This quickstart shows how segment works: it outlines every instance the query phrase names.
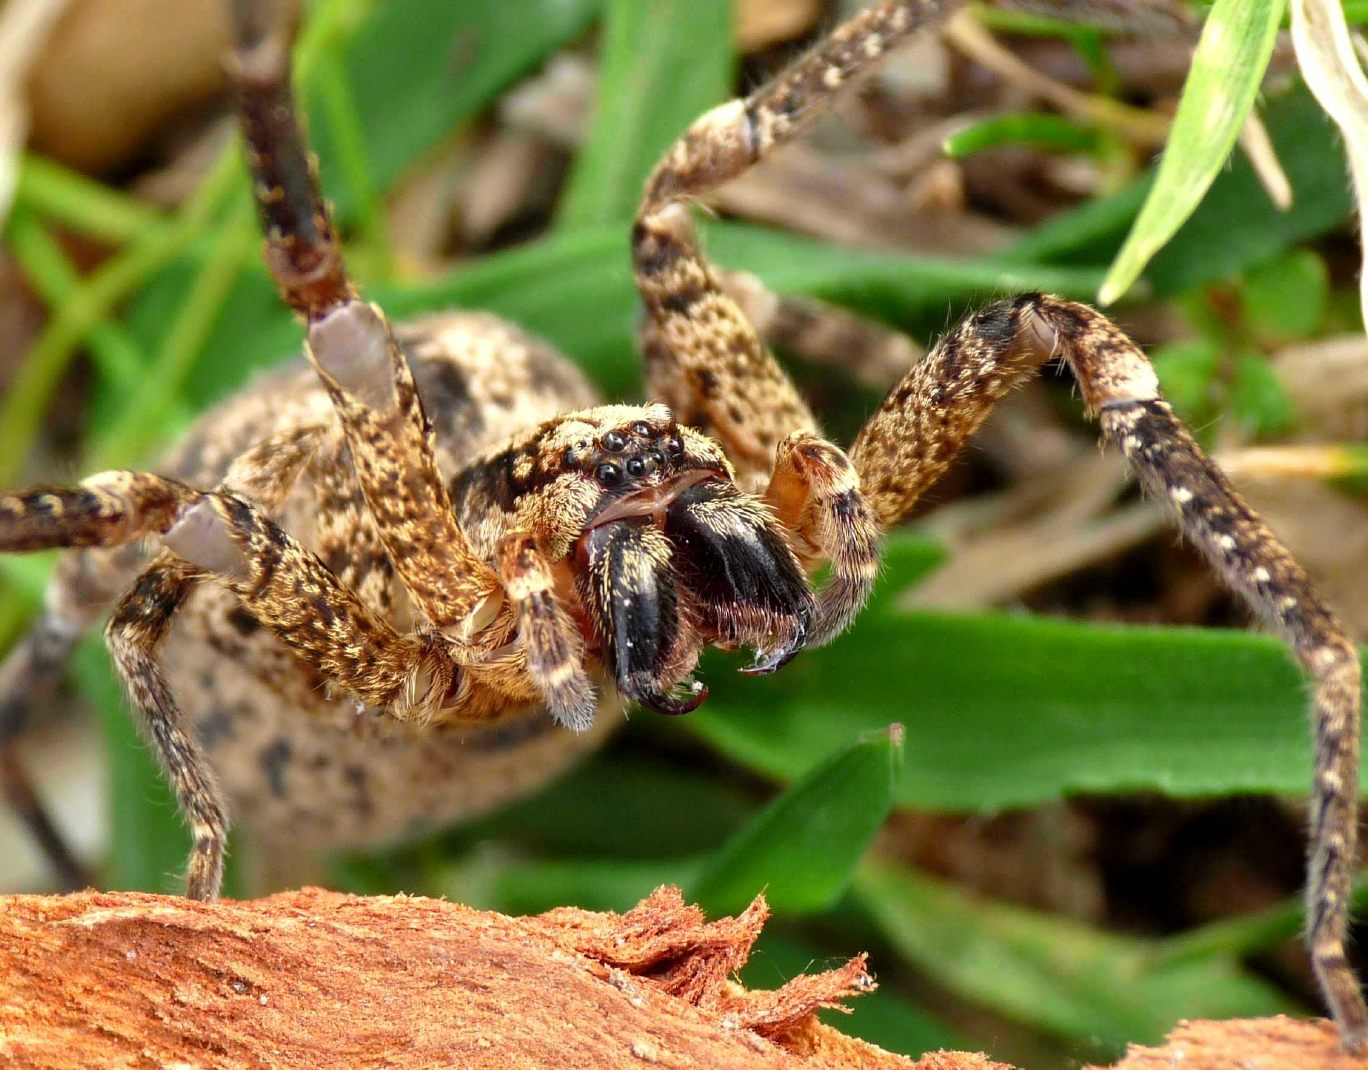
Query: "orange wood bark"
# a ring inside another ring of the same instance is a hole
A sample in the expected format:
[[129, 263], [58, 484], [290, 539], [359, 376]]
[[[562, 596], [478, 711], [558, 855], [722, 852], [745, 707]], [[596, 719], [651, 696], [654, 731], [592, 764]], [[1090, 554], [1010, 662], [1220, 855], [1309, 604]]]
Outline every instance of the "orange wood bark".
[[[776, 991], [746, 991], [733, 981], [767, 917], [762, 899], [740, 916], [708, 922], [673, 889], [664, 887], [623, 916], [562, 909], [535, 918], [511, 918], [438, 900], [406, 897], [363, 898], [310, 889], [250, 902], [199, 903], [173, 897], [128, 893], [0, 897], [0, 1067], [27, 1070], [78, 1068], [415, 1068], [450, 1067], [462, 1070], [647, 1070], [654, 1066], [749, 1070], [1011, 1070], [981, 1054], [941, 1052], [914, 1060], [882, 1051], [817, 1022], [812, 1012], [874, 987], [860, 956], [835, 971], [797, 977]], [[1111, 1070], [1250, 1070], [1368, 1070], [1368, 1060], [1342, 1054], [1330, 1023], [1270, 1019], [1183, 1023], [1160, 1048], [1135, 1047]]]
[[331, 1067], [453, 1067], [497, 1070], [645, 1070], [653, 1066], [735, 1070], [797, 1068], [864, 1070], [1008, 1070], [980, 1055], [939, 1054], [914, 1062], [844, 1036], [816, 1022], [813, 1011], [874, 987], [861, 957], [831, 972], [797, 977], [775, 992], [745, 991], [731, 979], [760, 931], [767, 912], [761, 900], [741, 915], [708, 923], [672, 889], [660, 889], [625, 916], [564, 909], [522, 920], [420, 897], [362, 898], [308, 889], [256, 901], [201, 903], [170, 897], [127, 893], [0, 897], [0, 1065], [23, 1070], [77, 1067], [314, 1068]]
[[[1300, 1021], [1280, 1016], [1271, 1018], [1181, 1022], [1160, 1047], [1131, 1046], [1126, 1057], [1109, 1070], [1250, 1070], [1368, 1070], [1368, 1057], [1348, 1055], [1339, 1048], [1337, 1030], [1329, 1021]], [[1096, 1066], [1085, 1070], [1104, 1070]]]

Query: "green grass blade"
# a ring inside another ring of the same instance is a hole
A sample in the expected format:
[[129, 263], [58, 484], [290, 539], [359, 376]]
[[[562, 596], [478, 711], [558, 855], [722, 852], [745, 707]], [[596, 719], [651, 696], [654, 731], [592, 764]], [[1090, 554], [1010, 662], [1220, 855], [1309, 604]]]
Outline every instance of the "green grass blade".
[[1191, 216], [1171, 242], [1154, 257], [1145, 274], [1157, 296], [1181, 296], [1204, 282], [1228, 278], [1270, 259], [1296, 244], [1339, 228], [1354, 209], [1346, 175], [1345, 157], [1337, 132], [1310, 94], [1301, 86], [1265, 102], [1261, 113], [1295, 195], [1290, 211], [1281, 211], [1270, 201], [1250, 163], [1238, 152]]
[[518, 844], [519, 848], [553, 856], [644, 858], [703, 855], [730, 836], [751, 817], [756, 807], [740, 790], [689, 764], [653, 758], [631, 748], [632, 739], [648, 735], [640, 730], [645, 719], [634, 718], [625, 735], [606, 752], [591, 758], [531, 798], [500, 810], [461, 833], [465, 840], [494, 839]]
[[[1156, 942], [1152, 951], [1153, 961], [1162, 965], [1222, 955], [1243, 955], [1258, 951], [1283, 941], [1296, 939], [1303, 930], [1305, 911], [1305, 898], [1298, 896], [1281, 904], [1239, 916], [1218, 920]], [[1368, 906], [1368, 879], [1361, 878], [1357, 881], [1351, 900], [1351, 914], [1359, 917]]]
[[1017, 145], [1033, 146], [1053, 151], [1069, 153], [1099, 154], [1107, 147], [1107, 140], [1097, 128], [1051, 113], [1026, 112], [999, 115], [978, 121], [946, 137], [942, 147], [947, 156], [958, 159], [979, 152], [999, 147]]
[[[375, 189], [387, 190], [409, 166], [521, 77], [535, 70], [550, 54], [582, 34], [599, 11], [602, 0], [520, 0], [516, 3], [437, 0], [406, 0], [402, 3], [377, 3], [372, 17], [349, 41], [344, 63], [357, 120], [365, 142], [365, 155], [374, 169], [369, 178]], [[340, 213], [347, 216], [355, 206], [354, 193], [343, 180], [334, 185], [330, 176], [336, 134], [324, 114], [313, 116], [312, 136], [323, 167], [323, 180]]]
[[563, 229], [630, 221], [639, 199], [643, 182], [659, 157], [696, 117], [728, 96], [733, 65], [731, 0], [610, 0], [605, 15], [599, 81], [589, 137], [572, 170], [559, 211], [558, 223]]
[[193, 198], [184, 205], [169, 225], [143, 232], [83, 281], [51, 318], [31, 348], [0, 403], [0, 485], [14, 484], [51, 396], [80, 344], [117, 304], [164, 267], [177, 265], [181, 252], [205, 231], [209, 220], [240, 182], [240, 166], [235, 153], [225, 151]]
[[871, 864], [860, 871], [853, 892], [900, 954], [954, 992], [1021, 1021], [1060, 1034], [1116, 1047], [1126, 1042], [1156, 1042], [1181, 1019], [1268, 1015], [1293, 1010], [1270, 986], [1241, 970], [1232, 959], [1215, 958], [1160, 964], [1152, 959], [1153, 942], [1100, 932], [1078, 922], [971, 895], [907, 869], [886, 864]]
[[1101, 305], [1111, 304], [1133, 284], [1155, 253], [1173, 236], [1192, 213], [1228, 158], [1253, 103], [1271, 53], [1286, 0], [1215, 0], [1201, 35], [1153, 188], [1097, 296]]
[[[1353, 209], [1345, 178], [1346, 163], [1338, 135], [1316, 102], [1303, 87], [1267, 98], [1261, 114], [1295, 195], [1291, 209], [1279, 211], [1267, 197], [1255, 172], [1243, 155], [1237, 153], [1213, 183], [1196, 210], [1147, 267], [1145, 277], [1157, 295], [1178, 297], [1211, 280], [1225, 279], [1271, 259], [1292, 246], [1338, 228]], [[1154, 185], [1152, 172], [1116, 193], [1091, 200], [1042, 223], [998, 258], [1003, 261], [1034, 263], [1095, 263], [1112, 259]]]
[[77, 233], [96, 240], [120, 244], [145, 233], [168, 225], [168, 217], [158, 209], [44, 157], [27, 153], [21, 158], [15, 193], [15, 203], [62, 223]]
[[719, 657], [704, 666], [712, 697], [685, 724], [737, 761], [776, 779], [794, 779], [853, 735], [897, 720], [907, 727], [906, 768], [897, 796], [903, 806], [972, 811], [1029, 805], [1071, 794], [1157, 791], [1178, 797], [1265, 791], [1304, 796], [1312, 780], [1305, 685], [1284, 647], [1270, 638], [1236, 631], [1118, 627], [996, 614], [897, 613], [873, 607], [845, 637], [825, 649], [806, 652], [771, 678], [739, 679]]
[[[17, 203], [10, 213], [5, 235], [7, 247], [30, 283], [50, 308], [59, 308], [79, 291], [82, 280], [59, 242], [49, 233], [33, 211]], [[131, 387], [147, 363], [147, 358], [116, 323], [100, 318], [88, 328], [87, 340], [92, 358], [104, 377]]]
[[830, 908], [845, 891], [862, 856], [892, 806], [901, 766], [902, 730], [897, 724], [863, 737], [831, 756], [781, 795], [712, 855], [686, 893], [712, 914], [738, 913], [762, 890], [776, 913], [811, 913]]
[[169, 323], [160, 349], [139, 387], [119, 400], [117, 420], [88, 447], [87, 470], [136, 464], [165, 433], [173, 429], [180, 412], [183, 386], [223, 310], [224, 303], [245, 266], [247, 258], [260, 244], [244, 203], [240, 212], [230, 212], [207, 243], [207, 254], [179, 306], [167, 316]]

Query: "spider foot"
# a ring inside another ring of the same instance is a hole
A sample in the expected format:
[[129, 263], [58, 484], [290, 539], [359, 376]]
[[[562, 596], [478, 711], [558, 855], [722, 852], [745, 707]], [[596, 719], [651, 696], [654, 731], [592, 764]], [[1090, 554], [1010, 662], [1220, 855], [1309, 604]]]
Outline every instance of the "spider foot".
[[669, 716], [677, 716], [687, 714], [698, 708], [708, 698], [708, 688], [700, 681], [689, 678], [668, 689], [662, 689], [658, 682], [645, 673], [632, 673], [619, 681], [619, 688], [628, 697], [647, 709]]

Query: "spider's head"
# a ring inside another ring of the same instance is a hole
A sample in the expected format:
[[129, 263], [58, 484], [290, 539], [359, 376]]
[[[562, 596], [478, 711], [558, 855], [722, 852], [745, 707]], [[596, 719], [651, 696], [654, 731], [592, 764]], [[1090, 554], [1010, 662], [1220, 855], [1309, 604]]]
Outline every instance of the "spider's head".
[[510, 459], [507, 473], [514, 524], [534, 532], [558, 576], [558, 595], [580, 621], [587, 647], [613, 676], [621, 693], [651, 709], [672, 715], [691, 711], [706, 698], [706, 689], [688, 679], [704, 646], [751, 646], [758, 656], [746, 672], [765, 673], [780, 667], [803, 647], [813, 615], [813, 596], [781, 525], [761, 499], [740, 490], [720, 446], [702, 433], [678, 425], [665, 406], [606, 406], [565, 416], [545, 426]]

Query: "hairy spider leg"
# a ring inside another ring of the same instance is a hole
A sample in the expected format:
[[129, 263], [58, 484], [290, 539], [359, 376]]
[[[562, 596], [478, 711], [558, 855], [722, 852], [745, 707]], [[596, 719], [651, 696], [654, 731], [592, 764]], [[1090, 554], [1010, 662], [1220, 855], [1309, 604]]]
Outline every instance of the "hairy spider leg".
[[176, 702], [157, 659], [157, 649], [175, 615], [203, 573], [168, 550], [161, 551], [114, 608], [106, 628], [106, 642], [137, 711], [141, 714], [140, 726], [168, 780], [193, 840], [185, 878], [187, 897], [204, 900], [216, 898], [222, 883], [229, 821], [223, 795], [201, 745]]
[[583, 730], [591, 714], [592, 693], [581, 666], [560, 679], [550, 670], [568, 649], [563, 629], [552, 624], [569, 616], [550, 587], [528, 598], [544, 607], [534, 613], [525, 597], [505, 606], [500, 576], [478, 556], [461, 527], [436, 461], [432, 430], [407, 361], [380, 309], [360, 300], [342, 265], [340, 251], [296, 117], [289, 87], [288, 52], [281, 31], [257, 25], [255, 4], [243, 3], [235, 11], [236, 48], [232, 72], [240, 97], [239, 110], [266, 240], [264, 256], [283, 297], [308, 324], [307, 353], [329, 394], [345, 435], [352, 466], [379, 540], [400, 581], [431, 628], [451, 644], [457, 660], [480, 661], [506, 639], [514, 615], [536, 625], [520, 636], [530, 671], [555, 718]]
[[[0, 785], [10, 806], [26, 826], [64, 888], [73, 891], [95, 883], [49, 815], [18, 754], [16, 745], [35, 706], [56, 692], [75, 645], [103, 612], [108, 597], [127, 588], [127, 574], [116, 557], [96, 559], [67, 555], [60, 560], [49, 585], [43, 612], [0, 666]], [[262, 443], [239, 457], [227, 477], [227, 485], [260, 500], [278, 504], [289, 491], [320, 429], [305, 427]], [[40, 500], [39, 508], [53, 509], [55, 500]]]
[[717, 438], [726, 448], [744, 489], [760, 490], [768, 479], [781, 441], [795, 430], [818, 432], [816, 420], [700, 250], [686, 203], [736, 176], [803, 132], [835, 90], [874, 68], [893, 46], [955, 5], [955, 0], [915, 3], [880, 2], [849, 19], [805, 55], [747, 97], [718, 106], [698, 119], [664, 156], [647, 181], [631, 238], [636, 280], [646, 311], [641, 340], [650, 392], [671, 406], [677, 418]]
[[[893, 46], [955, 5], [953, 0], [918, 3], [880, 2], [851, 18], [806, 54], [748, 97], [723, 104], [699, 118], [665, 155], [648, 179], [631, 237], [636, 281], [647, 313], [640, 334], [649, 390], [674, 408], [677, 418], [700, 428], [723, 443], [744, 489], [763, 490], [809, 563], [832, 561], [832, 580], [818, 593], [817, 618], [807, 645], [821, 645], [842, 632], [866, 602], [877, 573], [879, 528], [844, 453], [821, 437], [817, 422], [732, 295], [736, 282], [719, 276], [701, 253], [687, 203], [739, 174], [800, 134], [836, 90], [874, 68]], [[864, 334], [887, 344], [887, 336], [867, 330]]]
[[456, 519], [435, 455], [432, 430], [406, 359], [380, 309], [361, 300], [342, 263], [341, 253], [300, 128], [290, 87], [289, 49], [283, 30], [258, 24], [258, 3], [241, 0], [233, 5], [236, 45], [230, 68], [239, 99], [239, 113], [265, 238], [265, 259], [283, 299], [306, 321], [308, 332], [307, 354], [328, 391], [344, 431], [358, 482], [390, 562], [425, 619], [455, 643], [476, 645], [498, 598], [496, 576], [474, 551]]
[[497, 563], [500, 577], [515, 614], [519, 634], [525, 646], [528, 671], [557, 721], [574, 731], [586, 731], [592, 723], [596, 697], [584, 668], [584, 643], [578, 626], [557, 597], [551, 566], [531, 533], [516, 531], [505, 535], [497, 548]]
[[1146, 491], [1166, 504], [1180, 528], [1235, 593], [1282, 637], [1314, 682], [1311, 715], [1314, 732], [1315, 770], [1311, 800], [1307, 888], [1307, 936], [1315, 971], [1347, 1047], [1358, 1049], [1368, 1043], [1368, 1010], [1344, 951], [1352, 873], [1356, 857], [1361, 669], [1355, 649], [1301, 567], [1212, 462], [1159, 394], [1157, 376], [1139, 348], [1111, 321], [1090, 307], [1039, 294], [1029, 294], [982, 309], [946, 335], [891, 393], [858, 436], [851, 453], [866, 494], [884, 526], [897, 522], [936, 479], [998, 401], [1052, 357], [1061, 357], [1074, 374], [1089, 412], [1097, 417], [1106, 436], [1119, 444]]
[[177, 481], [146, 473], [118, 471], [96, 475], [74, 488], [41, 489], [0, 498], [0, 551], [118, 545], [158, 534], [173, 556], [164, 552], [143, 573], [115, 609], [107, 629], [108, 642], [196, 840], [187, 878], [187, 895], [210, 899], [218, 892], [228, 824], [226, 810], [205, 757], [190, 733], [154, 659], [171, 617], [199, 578], [206, 575], [233, 592], [247, 611], [325, 679], [350, 692], [361, 703], [400, 718], [423, 715], [458, 692], [459, 673], [446, 645], [429, 637], [401, 635], [339, 582], [324, 563], [266, 517], [262, 509], [278, 507], [306, 462], [320, 429], [307, 426], [259, 444], [235, 462], [224, 484], [261, 501], [261, 507], [232, 492], [200, 492]]
[[995, 404], [1055, 354], [1068, 363], [1105, 434], [1118, 443], [1147, 491], [1166, 502], [1179, 526], [1234, 591], [1279, 632], [1314, 682], [1312, 706], [1315, 754], [1307, 889], [1307, 937], [1315, 970], [1347, 1048], [1368, 1046], [1368, 1008], [1344, 952], [1352, 868], [1356, 859], [1360, 669], [1355, 649], [1286, 549], [1229, 484], [1160, 397], [1153, 372], [1140, 350], [1108, 319], [1088, 307], [1035, 293], [987, 307], [955, 328], [896, 386], [857, 437], [849, 455], [859, 479], [841, 482], [840, 464], [828, 456], [809, 472], [795, 462], [809, 450], [835, 448], [816, 437], [813, 418], [699, 251], [685, 201], [738, 174], [795, 135], [846, 85], [863, 73], [912, 30], [955, 7], [953, 0], [881, 0], [844, 24], [804, 57], [746, 99], [727, 103], [701, 117], [669, 152], [648, 181], [632, 239], [636, 277], [648, 313], [641, 337], [651, 386], [687, 421], [698, 423], [724, 444], [745, 481], [758, 488], [773, 469], [767, 493], [801, 547], [832, 557], [839, 577], [845, 543], [846, 584], [829, 584], [819, 609], [828, 629], [839, 630], [863, 602], [862, 572], [869, 564], [862, 510], [870, 510], [875, 531], [896, 523], [943, 473]]

